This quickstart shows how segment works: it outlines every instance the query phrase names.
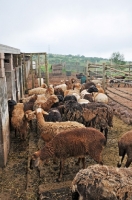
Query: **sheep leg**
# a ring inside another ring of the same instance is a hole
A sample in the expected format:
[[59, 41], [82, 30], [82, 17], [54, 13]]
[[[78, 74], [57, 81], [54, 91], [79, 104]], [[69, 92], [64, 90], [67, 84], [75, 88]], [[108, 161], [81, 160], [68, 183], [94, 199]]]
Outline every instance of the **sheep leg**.
[[78, 162], [77, 160], [76, 165], [79, 165], [80, 164], [81, 158], [78, 158]]
[[126, 162], [125, 166], [127, 169], [130, 165], [132, 161], [132, 159], [131, 158], [127, 158], [127, 162]]
[[[107, 140], [108, 128], [105, 128], [105, 136], [107, 142]], [[101, 132], [103, 133], [104, 130], [101, 126], [100, 131]]]
[[108, 128], [105, 128], [105, 133], [106, 143], [107, 141]]
[[82, 157], [84, 158], [80, 158], [82, 159], [82, 164], [84, 170], [85, 168], [85, 157]]
[[125, 155], [126, 152], [124, 151], [122, 155], [121, 157], [120, 155], [120, 159], [117, 164], [117, 167], [121, 167], [122, 163], [124, 159]]
[[60, 161], [60, 170], [58, 179], [59, 183], [61, 181], [64, 169], [64, 160], [62, 158]]
[[76, 161], [76, 165], [77, 165], [81, 164], [79, 163], [82, 162], [82, 166], [84, 170], [85, 168], [85, 157], [81, 158], [82, 157], [79, 157], [77, 163]]

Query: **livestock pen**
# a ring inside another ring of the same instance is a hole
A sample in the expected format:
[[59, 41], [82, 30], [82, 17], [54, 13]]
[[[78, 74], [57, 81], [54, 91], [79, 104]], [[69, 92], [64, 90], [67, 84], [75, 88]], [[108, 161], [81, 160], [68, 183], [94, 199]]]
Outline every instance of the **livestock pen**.
[[[19, 137], [15, 137], [14, 133], [15, 132], [11, 131], [10, 136], [10, 151], [8, 157], [8, 161], [6, 167], [0, 169], [0, 199], [23, 199], [21, 200], [29, 199], [34, 200], [38, 199], [42, 200], [46, 199], [55, 200], [67, 200], [71, 199], [71, 183], [76, 174], [82, 167], [75, 165], [77, 159], [69, 158], [65, 164], [65, 168], [63, 177], [62, 182], [58, 183], [56, 180], [58, 176], [59, 170], [59, 163], [52, 163], [51, 159], [47, 165], [43, 164], [38, 170], [33, 170], [32, 173], [29, 167], [29, 163], [32, 153], [38, 150], [38, 141], [39, 137], [37, 133], [36, 129], [33, 122], [34, 128], [30, 130], [30, 132], [26, 141], [21, 141]], [[118, 149], [117, 142], [120, 137], [123, 133], [132, 129], [132, 124], [125, 123], [118, 117], [114, 116], [113, 124], [113, 128], [110, 128], [108, 138], [107, 144], [103, 152], [103, 164], [108, 165], [116, 166], [118, 161]], [[86, 166], [91, 166], [89, 165], [95, 164], [95, 161], [89, 157], [87, 157], [86, 162]], [[114, 91], [114, 89], [121, 90], [121, 87], [117, 87], [117, 85], [107, 88]], [[117, 105], [114, 101], [115, 96], [111, 102], [110, 102], [113, 107]], [[125, 87], [125, 93], [127, 88], [129, 94], [131, 88]], [[127, 114], [124, 109], [121, 113]], [[121, 105], [119, 109], [123, 108]], [[31, 77], [32, 80], [32, 74]], [[118, 109], [115, 110], [118, 111]]]

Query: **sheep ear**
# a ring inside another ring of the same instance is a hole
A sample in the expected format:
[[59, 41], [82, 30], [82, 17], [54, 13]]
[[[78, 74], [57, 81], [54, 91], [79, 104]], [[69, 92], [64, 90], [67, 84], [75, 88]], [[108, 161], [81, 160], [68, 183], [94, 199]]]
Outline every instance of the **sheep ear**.
[[28, 114], [25, 114], [25, 117], [28, 118]]
[[44, 115], [48, 115], [50, 114], [45, 111], [43, 111], [43, 115], [46, 114]]

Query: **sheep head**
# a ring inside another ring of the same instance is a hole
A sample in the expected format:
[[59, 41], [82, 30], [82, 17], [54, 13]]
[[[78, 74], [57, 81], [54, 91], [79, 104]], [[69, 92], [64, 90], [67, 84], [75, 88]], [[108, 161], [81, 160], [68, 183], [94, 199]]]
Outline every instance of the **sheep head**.
[[28, 109], [25, 113], [25, 119], [26, 117], [27, 121], [31, 121], [31, 120], [36, 118], [35, 113], [35, 111], [29, 110]]
[[47, 115], [49, 114], [40, 107], [38, 108], [37, 108], [35, 112], [38, 113], [42, 113], [44, 116], [44, 114]]
[[56, 103], [60, 101], [59, 100], [57, 96], [55, 95], [51, 95], [48, 100], [48, 101], [52, 103]]
[[93, 85], [91, 85], [87, 91], [87, 92], [92, 93], [94, 92], [98, 92], [98, 89]]

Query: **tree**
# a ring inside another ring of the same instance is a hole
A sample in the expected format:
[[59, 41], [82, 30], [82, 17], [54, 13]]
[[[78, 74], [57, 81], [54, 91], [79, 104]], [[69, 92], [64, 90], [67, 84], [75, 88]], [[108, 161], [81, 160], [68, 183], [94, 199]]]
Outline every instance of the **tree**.
[[124, 57], [124, 55], [119, 53], [120, 52], [114, 52], [111, 56], [110, 60], [116, 64], [120, 65], [121, 64], [125, 64]]

